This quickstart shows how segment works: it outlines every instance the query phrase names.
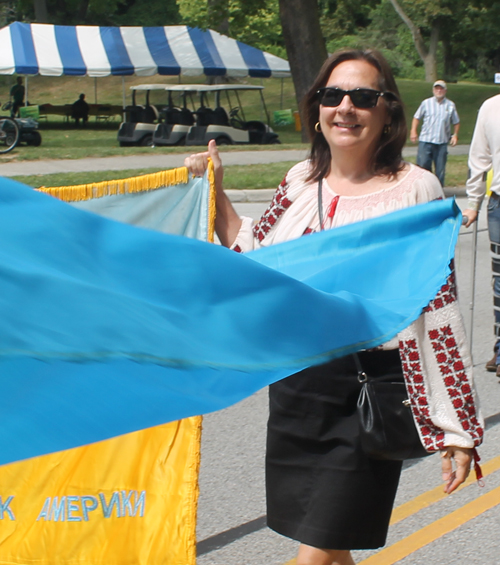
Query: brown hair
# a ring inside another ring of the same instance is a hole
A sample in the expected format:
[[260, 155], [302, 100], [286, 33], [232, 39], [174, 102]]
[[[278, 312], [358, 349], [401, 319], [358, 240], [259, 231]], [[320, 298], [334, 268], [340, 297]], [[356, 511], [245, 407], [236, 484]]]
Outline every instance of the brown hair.
[[390, 92], [394, 96], [382, 98], [391, 119], [389, 131], [384, 131], [381, 136], [379, 145], [373, 156], [372, 163], [372, 172], [377, 175], [387, 174], [394, 175], [403, 168], [402, 150], [407, 138], [407, 128], [402, 101], [390, 67], [382, 54], [375, 50], [346, 50], [336, 52], [325, 61], [315, 81], [303, 99], [302, 106], [305, 127], [311, 141], [310, 157], [312, 165], [310, 173], [307, 180], [318, 180], [329, 173], [331, 164], [331, 157], [329, 145], [322, 133], [315, 130], [315, 125], [319, 120], [319, 112], [320, 100], [317, 93], [318, 89], [325, 86], [334, 68], [343, 62], [351, 60], [365, 60], [379, 71], [379, 89], [384, 92]]

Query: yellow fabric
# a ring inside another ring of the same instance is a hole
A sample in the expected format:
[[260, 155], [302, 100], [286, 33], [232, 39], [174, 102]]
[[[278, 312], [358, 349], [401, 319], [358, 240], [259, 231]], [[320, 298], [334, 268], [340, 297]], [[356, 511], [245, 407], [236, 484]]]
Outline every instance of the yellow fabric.
[[[198, 493], [199, 448], [201, 429], [201, 417], [195, 417], [119, 437], [114, 439], [83, 447], [0, 467], [0, 525], [0, 563], [63, 565], [74, 564], [133, 565], [195, 565], [195, 522]], [[105, 516], [107, 506], [109, 517]]]
[[209, 226], [208, 235], [208, 242], [214, 242], [215, 223], [216, 213], [216, 197], [215, 180], [213, 162], [209, 157], [208, 162], [208, 179], [210, 186], [209, 200], [208, 213], [208, 222]]
[[493, 169], [490, 169], [487, 174], [486, 181], [486, 195], [489, 196], [491, 195], [491, 186], [493, 178]]

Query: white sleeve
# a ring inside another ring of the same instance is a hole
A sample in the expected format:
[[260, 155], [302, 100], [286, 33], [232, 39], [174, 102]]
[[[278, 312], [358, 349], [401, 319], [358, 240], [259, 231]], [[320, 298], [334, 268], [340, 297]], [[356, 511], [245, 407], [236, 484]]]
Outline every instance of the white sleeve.
[[254, 222], [252, 218], [244, 216], [241, 216], [242, 223], [239, 231], [234, 242], [231, 247], [231, 249], [240, 252], [244, 253], [261, 247], [260, 243], [255, 237], [253, 232], [253, 228]]
[[457, 298], [453, 273], [436, 296], [418, 319], [399, 334], [401, 360], [407, 388], [414, 418], [423, 444], [429, 451], [436, 451], [447, 446], [473, 448], [481, 444], [484, 434], [484, 421], [480, 410], [477, 393], [474, 384], [472, 361]]
[[468, 198], [467, 208], [473, 210], [479, 210], [486, 191], [486, 173], [492, 168], [492, 154], [486, 134], [485, 129], [485, 113], [484, 106], [480, 108], [474, 131], [470, 149], [468, 165], [470, 170], [470, 176], [466, 184], [466, 191]]

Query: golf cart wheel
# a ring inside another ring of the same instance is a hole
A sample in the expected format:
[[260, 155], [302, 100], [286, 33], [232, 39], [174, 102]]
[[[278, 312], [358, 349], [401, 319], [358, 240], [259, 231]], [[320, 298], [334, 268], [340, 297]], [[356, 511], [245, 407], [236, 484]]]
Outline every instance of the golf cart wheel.
[[140, 144], [142, 146], [148, 147], [152, 147], [153, 145], [153, 136], [151, 135], [146, 135], [141, 139]]
[[227, 136], [219, 136], [215, 139], [217, 146], [229, 145], [233, 145], [233, 141]]
[[37, 147], [41, 145], [42, 139], [41, 134], [37, 131], [33, 131], [31, 134], [31, 138], [27, 144], [32, 146]]
[[20, 131], [18, 125], [15, 120], [9, 117], [0, 116], [0, 154], [6, 153], [12, 150], [18, 144], [20, 135]]

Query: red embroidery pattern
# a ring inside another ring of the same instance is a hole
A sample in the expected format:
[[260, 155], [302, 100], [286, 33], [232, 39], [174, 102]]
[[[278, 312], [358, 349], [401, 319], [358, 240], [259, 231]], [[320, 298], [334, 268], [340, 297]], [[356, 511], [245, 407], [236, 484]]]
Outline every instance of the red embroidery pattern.
[[442, 286], [440, 290], [436, 296], [423, 311], [427, 312], [436, 311], [456, 301], [457, 299], [455, 273], [452, 266], [452, 271], [448, 278], [447, 283]]
[[411, 339], [399, 342], [400, 355], [408, 393], [410, 398], [412, 411], [419, 428], [425, 448], [429, 451], [436, 451], [444, 447], [444, 432], [435, 426], [430, 417], [428, 402], [428, 396], [422, 372], [420, 353], [417, 346], [416, 340]]
[[302, 235], [307, 235], [313, 233], [315, 233], [315, 230], [312, 228], [309, 227], [305, 229]]
[[463, 429], [475, 440], [475, 445], [479, 445], [484, 432], [477, 418], [477, 414], [471, 387], [458, 348], [451, 326], [447, 325], [438, 329], [433, 329], [428, 332], [437, 362], [448, 393]]
[[271, 203], [257, 224], [254, 226], [253, 231], [255, 237], [260, 241], [264, 239], [283, 213], [292, 203], [286, 196], [288, 185], [285, 177], [276, 192]]
[[234, 251], [238, 253], [242, 253], [242, 250], [240, 246], [238, 245], [237, 245], [233, 248], [233, 252]]

